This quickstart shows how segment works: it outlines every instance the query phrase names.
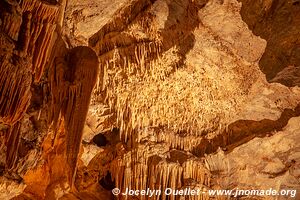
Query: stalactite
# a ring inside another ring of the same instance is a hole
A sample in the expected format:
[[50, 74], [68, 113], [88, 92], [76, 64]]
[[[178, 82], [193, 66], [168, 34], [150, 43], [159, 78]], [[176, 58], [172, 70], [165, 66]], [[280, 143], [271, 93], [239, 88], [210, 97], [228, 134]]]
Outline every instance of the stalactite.
[[84, 125], [90, 102], [92, 91], [97, 80], [98, 70], [99, 64], [98, 59], [94, 51], [89, 48], [85, 47], [76, 47], [70, 51], [69, 56], [69, 61], [68, 66], [71, 71], [71, 76], [70, 78], [71, 84], [68, 91], [68, 99], [64, 113], [65, 121], [66, 132], [67, 156], [67, 160], [71, 168], [71, 173], [73, 179], [76, 168], [78, 155], [80, 147], [82, 136], [82, 132]]
[[[125, 191], [126, 187], [135, 190], [141, 190], [147, 188], [154, 190], [159, 190], [163, 191], [167, 188], [178, 189], [185, 187], [185, 180], [193, 179], [199, 186], [210, 187], [210, 179], [211, 175], [209, 170], [205, 166], [204, 161], [187, 154], [179, 152], [170, 157], [166, 155], [169, 150], [164, 145], [160, 146], [157, 144], [153, 146], [147, 144], [143, 145], [139, 144], [136, 148], [120, 157], [118, 157], [112, 161], [110, 170], [116, 183], [116, 187], [120, 188], [121, 191]], [[177, 199], [176, 196], [172, 195], [168, 198], [163, 192], [160, 198], [163, 199]], [[200, 194], [199, 199], [206, 199], [207, 198], [205, 194]], [[141, 197], [145, 199], [151, 199], [147, 197]], [[177, 156], [181, 154], [185, 156]], [[172, 150], [176, 153], [177, 150]]]
[[23, 13], [24, 22], [24, 26], [27, 29], [22, 41], [19, 41], [23, 49], [23, 56], [32, 56], [32, 72], [35, 78], [34, 80], [37, 82], [39, 81], [43, 73], [43, 71], [50, 54], [49, 49], [50, 49], [51, 41], [56, 25], [56, 19], [59, 13], [59, 5], [52, 5], [41, 2], [43, 1], [31, 0], [23, 0], [20, 2], [20, 6]]
[[24, 62], [24, 61], [16, 56], [14, 57], [16, 66], [12, 65], [9, 61], [9, 57], [5, 57], [1, 59], [0, 64], [1, 62], [0, 71], [0, 86], [1, 84], [0, 93], [0, 121], [7, 124], [13, 124], [17, 122], [21, 118], [23, 114], [26, 110], [29, 105], [31, 96], [30, 88], [31, 82], [31, 75], [30, 71], [25, 68], [19, 68], [19, 66], [25, 66], [30, 64]]
[[88, 109], [93, 88], [97, 80], [99, 64], [98, 59], [94, 51], [87, 47], [76, 47], [68, 52], [65, 56], [54, 58], [53, 67], [50, 73], [50, 82], [52, 97], [50, 112], [50, 118], [53, 123], [54, 130], [58, 130], [58, 123], [61, 117], [63, 117], [66, 140], [66, 160], [70, 168], [69, 179], [70, 184], [73, 184], [76, 172], [77, 162], [79, 151], [81, 145], [82, 133]]
[[62, 38], [58, 37], [54, 44], [53, 49], [51, 53], [51, 58], [52, 58], [49, 62], [49, 71], [48, 75], [49, 83], [49, 94], [50, 104], [47, 111], [48, 115], [48, 121], [49, 125], [53, 122], [54, 133], [57, 133], [59, 126], [58, 124], [60, 119], [62, 109], [64, 104], [66, 100], [67, 92], [69, 85], [69, 81], [65, 79], [68, 69], [68, 62], [67, 58], [68, 50], [65, 45], [65, 43]]
[[6, 169], [9, 171], [13, 170], [14, 167], [18, 158], [18, 153], [20, 138], [20, 130], [21, 124], [22, 123], [18, 122], [16, 124], [10, 127], [8, 131], [6, 144], [7, 148], [6, 159]]
[[170, 147], [176, 149], [180, 150], [191, 151], [196, 145], [200, 144], [200, 143], [202, 139], [203, 138], [198, 135], [187, 134], [182, 136], [178, 133], [174, 133], [173, 131], [163, 130], [165, 129], [155, 132], [156, 134], [156, 142], [164, 142], [170, 145]]
[[21, 14], [21, 10], [18, 4], [16, 3], [10, 2], [12, 1], [8, 2], [5, 0], [0, 2], [0, 7], [2, 8], [0, 14], [0, 18], [2, 21], [2, 23], [0, 23], [0, 30], [7, 34], [10, 37], [14, 40], [16, 41], [18, 37], [18, 35], [20, 28], [22, 20]]
[[29, 105], [30, 97], [31, 99], [30, 87], [32, 80], [32, 73], [35, 77], [35, 81], [37, 81], [41, 78], [44, 67], [48, 59], [51, 39], [54, 31], [59, 6], [47, 4], [41, 1], [35, 0], [22, 0], [18, 2], [12, 1], [1, 1], [0, 5], [3, 6], [0, 14], [1, 22], [0, 29], [15, 41], [7, 39], [6, 43], [13, 43], [13, 49], [9, 52], [4, 51], [5, 55], [0, 57], [1, 64], [0, 69], [0, 83], [2, 87], [0, 89], [0, 101], [1, 105], [0, 110], [0, 121], [9, 124], [13, 124], [21, 118]]

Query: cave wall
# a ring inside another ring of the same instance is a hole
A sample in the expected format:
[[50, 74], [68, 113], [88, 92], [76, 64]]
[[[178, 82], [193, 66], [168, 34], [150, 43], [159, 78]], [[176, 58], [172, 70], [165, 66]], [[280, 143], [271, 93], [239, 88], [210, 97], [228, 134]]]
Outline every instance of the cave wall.
[[[296, 1], [275, 1], [198, 0], [186, 0], [58, 1], [41, 1], [37, 0], [23, 1], [5, 0], [0, 3], [0, 61], [0, 95], [0, 134], [1, 138], [0, 165], [1, 169], [0, 186], [1, 199], [123, 199], [122, 195], [114, 198], [110, 190], [117, 186], [123, 192], [127, 186], [132, 189], [185, 188], [226, 189], [255, 187], [261, 190], [265, 187], [299, 189], [299, 181], [299, 114], [300, 90], [296, 86], [298, 81], [297, 70], [298, 5]], [[208, 195], [202, 194], [197, 199], [209, 199]], [[169, 199], [180, 199], [172, 195]]]
[[268, 81], [281, 83], [290, 87], [300, 85], [298, 80], [299, 74], [300, 54], [299, 31], [300, 17], [299, 13], [300, 9], [299, 1], [295, 0], [287, 0], [289, 1], [282, 0], [258, 1], [240, 0], [243, 4], [241, 11], [241, 15], [243, 19], [248, 25], [255, 35], [257, 35], [267, 40], [268, 44], [260, 62], [260, 68], [266, 75]]

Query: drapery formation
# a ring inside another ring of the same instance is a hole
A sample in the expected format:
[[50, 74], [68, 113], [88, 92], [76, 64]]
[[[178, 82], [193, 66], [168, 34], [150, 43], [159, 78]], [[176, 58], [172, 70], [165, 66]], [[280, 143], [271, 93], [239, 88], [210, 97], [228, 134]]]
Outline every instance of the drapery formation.
[[17, 165], [21, 136], [21, 126], [23, 118], [30, 105], [32, 96], [32, 85], [39, 83], [49, 59], [51, 47], [53, 42], [52, 39], [56, 25], [56, 20], [59, 13], [59, 5], [56, 3], [50, 3], [45, 1], [33, 0], [2, 0], [0, 3], [0, 90], [0, 123], [8, 125], [5, 131], [6, 145], [6, 171], [14, 172]]
[[20, 132], [21, 124], [22, 123], [18, 122], [9, 129], [8, 130], [8, 135], [6, 143], [6, 145], [8, 148], [6, 156], [6, 166], [7, 170], [12, 170], [15, 166], [16, 162], [18, 158], [18, 153], [20, 137], [21, 137]]
[[54, 31], [59, 6], [54, 4], [53, 5], [37, 0], [23, 0], [18, 3], [15, 1], [9, 1], [5, 0], [1, 2], [1, 12], [0, 16], [2, 22], [0, 26], [1, 34], [0, 65], [0, 82], [1, 86], [0, 91], [0, 120], [4, 123], [13, 125], [15, 123], [20, 120], [23, 114], [27, 109], [31, 98], [30, 89], [31, 84], [34, 79], [37, 83], [43, 74], [44, 68], [48, 60], [51, 41]]
[[34, 81], [38, 82], [42, 76], [44, 68], [48, 60], [50, 53], [50, 49], [51, 41], [56, 25], [56, 20], [58, 15], [59, 7], [55, 5], [48, 4], [41, 1], [33, 0], [24, 0], [19, 4], [22, 10], [23, 16], [23, 25], [22, 34], [19, 42], [22, 45], [21, 50], [25, 55], [32, 57], [32, 72], [34, 75]]
[[[23, 114], [27, 109], [29, 105], [31, 96], [30, 85], [31, 87], [31, 75], [30, 71], [26, 68], [26, 64], [23, 59], [16, 56], [8, 58], [8, 56], [0, 58], [1, 65], [0, 68], [0, 85], [1, 83], [0, 92], [0, 121], [9, 124], [13, 125], [22, 118]], [[14, 62], [18, 65], [13, 65], [9, 60], [14, 58]]]

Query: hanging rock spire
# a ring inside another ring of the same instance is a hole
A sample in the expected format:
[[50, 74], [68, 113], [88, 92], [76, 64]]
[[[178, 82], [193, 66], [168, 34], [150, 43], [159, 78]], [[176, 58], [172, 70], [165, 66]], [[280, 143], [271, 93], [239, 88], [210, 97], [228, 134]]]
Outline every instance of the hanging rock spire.
[[54, 63], [53, 70], [50, 76], [52, 99], [50, 114], [54, 123], [55, 130], [58, 130], [58, 121], [63, 118], [66, 141], [66, 153], [67, 163], [70, 169], [69, 180], [70, 184], [72, 185], [76, 172], [77, 160], [81, 144], [82, 134], [91, 96], [92, 91], [97, 80], [99, 63], [96, 54], [92, 49], [83, 46], [79, 46], [68, 51], [64, 57], [56, 57]]

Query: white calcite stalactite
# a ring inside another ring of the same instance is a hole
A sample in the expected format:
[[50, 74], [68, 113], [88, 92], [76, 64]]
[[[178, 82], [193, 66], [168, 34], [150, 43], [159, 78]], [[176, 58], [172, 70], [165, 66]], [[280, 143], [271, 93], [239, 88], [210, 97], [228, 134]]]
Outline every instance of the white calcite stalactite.
[[[164, 191], [168, 188], [177, 189], [184, 187], [185, 181], [192, 179], [196, 184], [208, 187], [210, 186], [210, 172], [205, 166], [202, 160], [195, 158], [188, 158], [179, 162], [171, 159], [168, 155], [168, 151], [165, 147], [157, 145], [152, 146], [152, 147], [140, 145], [131, 151], [113, 160], [110, 169], [112, 175], [118, 188], [123, 192], [127, 188], [135, 190], [143, 190], [148, 188], [152, 190], [159, 190]], [[178, 199], [175, 194], [167, 197], [163, 192], [159, 198], [164, 199]], [[140, 196], [141, 199], [155, 199], [159, 197], [152, 197], [152, 198], [144, 196]], [[205, 195], [200, 193], [201, 198], [205, 199]]]

